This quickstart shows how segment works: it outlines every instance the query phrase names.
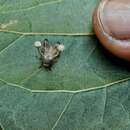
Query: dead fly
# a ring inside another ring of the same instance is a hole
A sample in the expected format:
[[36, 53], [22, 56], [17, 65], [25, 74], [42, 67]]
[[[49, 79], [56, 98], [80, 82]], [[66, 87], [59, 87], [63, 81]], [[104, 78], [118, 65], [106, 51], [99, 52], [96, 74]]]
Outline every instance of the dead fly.
[[64, 49], [64, 45], [59, 42], [58, 42], [55, 44], [50, 44], [48, 41], [48, 39], [45, 39], [45, 40], [41, 42], [42, 41], [36, 41], [34, 44], [38, 51], [40, 57], [39, 58], [41, 63], [40, 68], [44, 67], [45, 68], [51, 70], [52, 67], [57, 60], [61, 53]]

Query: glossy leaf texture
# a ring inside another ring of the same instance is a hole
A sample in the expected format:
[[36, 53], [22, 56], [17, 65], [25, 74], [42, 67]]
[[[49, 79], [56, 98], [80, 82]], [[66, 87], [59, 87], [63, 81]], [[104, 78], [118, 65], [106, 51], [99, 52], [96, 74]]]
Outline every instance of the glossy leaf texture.
[[[129, 65], [118, 59], [112, 56], [102, 48], [92, 30], [92, 15], [95, 8], [101, 0], [10, 0], [0, 0], [0, 125], [2, 130], [130, 130], [130, 105], [129, 101], [130, 97], [130, 72]], [[61, 55], [57, 62], [53, 67], [51, 72], [44, 69], [39, 69], [39, 61], [36, 57], [38, 52], [34, 46], [34, 41], [44, 40], [46, 37], [52, 43], [59, 41], [65, 45], [65, 50]]]

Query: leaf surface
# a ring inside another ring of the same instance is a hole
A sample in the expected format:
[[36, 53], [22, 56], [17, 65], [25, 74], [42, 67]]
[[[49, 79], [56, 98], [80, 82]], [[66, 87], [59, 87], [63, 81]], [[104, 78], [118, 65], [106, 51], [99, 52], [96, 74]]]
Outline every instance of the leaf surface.
[[[130, 130], [130, 105], [129, 101], [130, 91], [129, 87], [130, 85], [130, 72], [129, 65], [126, 65], [124, 61], [119, 60], [112, 56], [103, 49], [92, 31], [92, 15], [95, 8], [101, 0], [27, 0], [0, 0], [0, 100], [0, 123], [1, 129], [10, 130], [88, 130]], [[44, 69], [39, 69], [39, 61], [36, 57], [38, 52], [34, 46], [34, 41], [44, 40], [46, 37], [52, 43], [59, 41], [65, 45], [65, 50], [61, 55], [57, 63], [53, 66], [52, 71], [47, 71]]]

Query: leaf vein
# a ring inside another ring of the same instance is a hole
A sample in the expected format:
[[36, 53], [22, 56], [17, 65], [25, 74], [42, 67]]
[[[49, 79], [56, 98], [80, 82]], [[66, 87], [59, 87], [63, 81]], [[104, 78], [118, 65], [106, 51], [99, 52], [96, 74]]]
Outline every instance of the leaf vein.
[[0, 81], [4, 83], [13, 87], [21, 88], [22, 89], [32, 92], [31, 89], [29, 89], [17, 84], [11, 83], [0, 78]]
[[102, 122], [104, 122], [105, 114], [106, 106], [107, 102], [106, 104], [107, 100], [107, 88], [105, 88], [105, 96], [104, 105], [104, 109], [103, 113]]
[[62, 32], [58, 33], [54, 32], [50, 33], [52, 32], [47, 33], [49, 32], [22, 32], [11, 30], [2, 30], [4, 29], [1, 30], [0, 28], [0, 32], [4, 32], [16, 34], [19, 34], [27, 36], [30, 35], [49, 35], [62, 36], [92, 36], [96, 34], [92, 32], [90, 32], [86, 33], [88, 32], [84, 33], [86, 32], [82, 33], [70, 33]]
[[68, 108], [71, 102], [73, 97], [74, 97], [74, 94], [73, 94], [68, 101], [60, 115], [54, 124], [52, 128], [52, 130], [54, 130], [58, 124], [61, 119]]
[[2, 50], [0, 51], [0, 55], [3, 53], [12, 46], [25, 35], [22, 35], [16, 39], [6, 47]]
[[20, 82], [20, 85], [25, 83], [26, 82], [34, 76], [42, 70], [40, 69], [36, 69], [38, 70], [35, 70], [28, 76]]
[[58, 93], [73, 93], [74, 94], [79, 93], [92, 91], [105, 88], [109, 87], [115, 84], [122, 83], [123, 82], [130, 81], [130, 77], [127, 77], [129, 78], [125, 78], [120, 80], [114, 81], [116, 82], [109, 83], [105, 85], [92, 88], [85, 89], [79, 90], [72, 90], [74, 91], [70, 90], [32, 90], [24, 87], [18, 84], [11, 83], [0, 78], [0, 81], [7, 84], [11, 86], [13, 86], [24, 89], [30, 91], [34, 93], [47, 93], [45, 92], [49, 93], [48, 92], [56, 93], [60, 92]]
[[62, 2], [64, 0], [59, 0], [55, 1], [52, 1], [44, 3], [39, 4], [34, 6], [23, 9], [16, 10], [10, 11], [1, 12], [1, 14], [15, 13], [22, 11], [28, 11], [34, 9], [38, 7], [49, 5]]

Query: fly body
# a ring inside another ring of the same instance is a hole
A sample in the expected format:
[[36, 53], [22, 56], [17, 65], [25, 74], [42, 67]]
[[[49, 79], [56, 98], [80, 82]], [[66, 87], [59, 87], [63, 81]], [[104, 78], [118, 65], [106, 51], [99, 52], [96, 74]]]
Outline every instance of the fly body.
[[36, 41], [35, 44], [34, 44], [38, 51], [40, 57], [39, 58], [41, 63], [40, 68], [43, 67], [47, 69], [51, 70], [52, 67], [57, 60], [61, 53], [64, 49], [64, 45], [59, 42], [58, 42], [54, 44], [49, 43], [48, 39], [43, 40], [45, 41]]

